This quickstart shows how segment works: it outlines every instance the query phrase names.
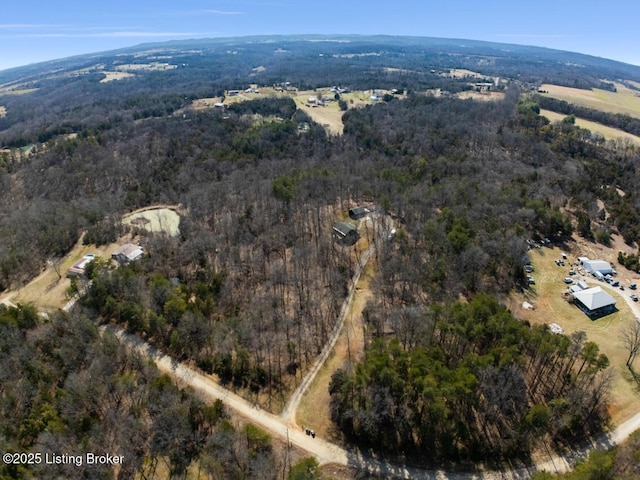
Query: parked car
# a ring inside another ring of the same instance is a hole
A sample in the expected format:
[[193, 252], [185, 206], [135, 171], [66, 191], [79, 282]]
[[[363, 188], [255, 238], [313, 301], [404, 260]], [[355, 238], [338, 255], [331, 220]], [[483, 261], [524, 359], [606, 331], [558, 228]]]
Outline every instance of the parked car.
[[573, 279], [569, 277], [565, 277], [563, 281], [564, 281], [565, 284], [571, 284], [573, 283]]
[[638, 298], [637, 295], [633, 294], [631, 294], [630, 297], [634, 302], [638, 302]]
[[637, 286], [637, 284], [635, 283], [630, 283], [628, 287], [632, 290], [636, 290]]
[[614, 281], [610, 284], [614, 287], [616, 287], [620, 285], [620, 282], [617, 280]]
[[527, 280], [529, 285], [535, 285], [535, 279], [531, 276], [527, 276]]
[[525, 271], [528, 273], [530, 273], [534, 272], [534, 267], [531, 265], [526, 265], [525, 267]]

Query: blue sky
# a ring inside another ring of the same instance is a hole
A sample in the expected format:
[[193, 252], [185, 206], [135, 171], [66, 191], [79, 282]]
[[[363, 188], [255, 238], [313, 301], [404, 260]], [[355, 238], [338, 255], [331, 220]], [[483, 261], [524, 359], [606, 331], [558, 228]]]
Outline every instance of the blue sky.
[[425, 36], [471, 39], [540, 46], [584, 53], [640, 65], [640, 2], [623, 0], [608, 3], [592, 0], [538, 0], [527, 2], [516, 0], [439, 0], [386, 0], [317, 0], [312, 2], [305, 0], [186, 0], [182, 1], [116, 0], [99, 1], [89, 0], [10, 0], [3, 5], [0, 18], [0, 69], [79, 54], [108, 50], [150, 42], [178, 39], [236, 36], [263, 34], [379, 34]]

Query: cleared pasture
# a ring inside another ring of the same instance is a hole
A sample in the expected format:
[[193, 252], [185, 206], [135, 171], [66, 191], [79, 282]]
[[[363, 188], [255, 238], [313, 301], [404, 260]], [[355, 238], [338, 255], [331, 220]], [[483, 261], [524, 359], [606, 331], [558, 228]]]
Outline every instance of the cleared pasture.
[[176, 211], [176, 207], [149, 207], [149, 208], [138, 210], [124, 216], [122, 220], [124, 224], [139, 228], [148, 232], [157, 233], [163, 232], [171, 236], [177, 236], [179, 232], [180, 217]]
[[[630, 141], [637, 145], [640, 145], [640, 137], [627, 133], [622, 130], [606, 126], [601, 124], [577, 117], [576, 118], [575, 124], [580, 127], [589, 130], [593, 133], [601, 135], [608, 140], [625, 139]], [[563, 120], [566, 116], [566, 115], [548, 110], [541, 109], [540, 114], [548, 118], [552, 122], [558, 122]]]
[[106, 77], [101, 80], [100, 79], [100, 83], [105, 83], [118, 80], [134, 77], [135, 75], [127, 72], [123, 72], [105, 71], [106, 72], [102, 72], [105, 76]]
[[574, 104], [610, 113], [617, 113], [626, 114], [635, 117], [640, 118], [640, 92], [635, 91], [621, 84], [616, 83], [617, 92], [612, 92], [599, 89], [586, 90], [555, 85], [549, 84], [543, 84], [539, 89], [547, 92], [540, 95], [551, 97]]
[[[622, 295], [629, 295], [629, 290], [606, 289], [616, 300], [617, 312], [596, 320], [591, 320], [575, 306], [569, 303], [561, 294], [568, 288], [563, 282], [570, 269], [569, 263], [565, 267], [557, 266], [554, 261], [559, 258], [562, 252], [559, 247], [536, 249], [529, 252], [535, 271], [531, 274], [537, 282], [522, 293], [513, 294], [507, 304], [516, 317], [537, 324], [558, 323], [567, 335], [577, 331], [585, 331], [588, 340], [598, 344], [601, 352], [606, 354], [615, 373], [610, 402], [610, 412], [614, 425], [637, 413], [640, 399], [638, 392], [638, 385], [633, 381], [625, 364], [628, 353], [623, 346], [620, 337], [621, 332], [628, 323], [635, 321], [635, 316]], [[604, 289], [603, 283], [589, 277], [588, 282], [590, 286], [601, 285]], [[524, 309], [521, 305], [525, 300], [535, 306], [533, 310]], [[568, 263], [577, 261], [573, 255], [569, 255]], [[640, 361], [636, 361], [636, 368], [640, 368]], [[622, 278], [625, 273], [619, 274]]]

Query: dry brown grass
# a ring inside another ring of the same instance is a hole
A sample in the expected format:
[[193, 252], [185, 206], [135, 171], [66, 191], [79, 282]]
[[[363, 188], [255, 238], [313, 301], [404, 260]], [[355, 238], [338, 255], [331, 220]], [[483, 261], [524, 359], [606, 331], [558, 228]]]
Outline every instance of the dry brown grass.
[[61, 309], [68, 301], [65, 295], [66, 290], [70, 285], [70, 281], [66, 276], [67, 269], [88, 253], [92, 253], [98, 257], [109, 258], [120, 244], [115, 243], [98, 247], [94, 245], [82, 245], [82, 236], [72, 250], [62, 259], [56, 263], [58, 271], [63, 278], [59, 278], [55, 268], [50, 265], [39, 275], [26, 285], [18, 290], [6, 292], [7, 296], [11, 297], [13, 303], [31, 303], [39, 309], [46, 311]]
[[303, 91], [298, 93], [294, 98], [297, 107], [306, 113], [317, 123], [325, 127], [328, 133], [339, 135], [343, 133], [344, 126], [342, 120], [342, 115], [345, 113], [339, 109], [337, 102], [331, 102], [326, 105], [322, 106], [307, 103], [310, 96], [316, 98], [317, 92], [309, 91]]
[[125, 72], [121, 72], [103, 71], [105, 72], [101, 72], [106, 76], [101, 81], [100, 79], [100, 83], [106, 83], [112, 81], [121, 80], [121, 79], [134, 77], [136, 75], [129, 73]]
[[330, 403], [329, 386], [333, 373], [340, 368], [347, 368], [354, 363], [359, 362], [364, 356], [364, 336], [362, 312], [367, 302], [372, 296], [369, 285], [373, 274], [373, 267], [371, 261], [367, 266], [356, 288], [354, 299], [349, 312], [345, 320], [344, 326], [331, 355], [319, 372], [315, 380], [303, 398], [298, 409], [296, 421], [298, 425], [311, 428], [323, 438], [334, 438], [336, 434], [330, 418]]
[[504, 93], [495, 91], [480, 92], [474, 91], [466, 91], [458, 94], [456, 96], [461, 99], [472, 99], [482, 101], [495, 101], [504, 99]]
[[[635, 316], [621, 295], [627, 295], [628, 291], [622, 292], [612, 289], [606, 290], [616, 298], [617, 312], [594, 321], [591, 320], [576, 307], [565, 300], [561, 293], [567, 290], [562, 278], [568, 277], [569, 264], [565, 267], [560, 267], [555, 264], [554, 260], [560, 257], [561, 249], [557, 247], [532, 250], [530, 256], [535, 269], [533, 275], [537, 283], [524, 293], [515, 293], [511, 295], [508, 305], [516, 317], [538, 324], [558, 323], [567, 335], [577, 331], [584, 331], [587, 335], [587, 339], [598, 344], [601, 352], [607, 355], [616, 374], [611, 399], [610, 412], [614, 423], [619, 423], [628, 418], [638, 411], [640, 397], [635, 384], [631, 382], [625, 365], [627, 354], [619, 338], [622, 330], [630, 322], [635, 321]], [[576, 262], [576, 256], [591, 256], [588, 252], [576, 250], [569, 254], [569, 262]], [[535, 310], [529, 311], [521, 307], [523, 301], [527, 301], [534, 305]], [[624, 284], [630, 280], [626, 272], [619, 275]], [[603, 284], [593, 279], [588, 282], [594, 286]]]
[[[640, 137], [627, 133], [622, 130], [610, 127], [591, 121], [576, 117], [575, 124], [580, 127], [589, 130], [594, 133], [601, 135], [608, 140], [625, 139], [630, 141], [637, 145], [640, 145]], [[566, 115], [547, 110], [541, 109], [540, 114], [548, 118], [552, 122], [562, 121], [566, 116]]]
[[640, 98], [639, 93], [621, 84], [616, 84], [617, 92], [612, 92], [599, 89], [585, 90], [549, 84], [544, 84], [539, 88], [549, 92], [542, 95], [548, 96], [586, 107], [610, 113], [621, 113], [640, 118]]

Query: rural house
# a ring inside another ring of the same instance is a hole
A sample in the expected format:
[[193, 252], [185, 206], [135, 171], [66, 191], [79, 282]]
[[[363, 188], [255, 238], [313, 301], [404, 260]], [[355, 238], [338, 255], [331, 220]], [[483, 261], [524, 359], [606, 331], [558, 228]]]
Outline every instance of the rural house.
[[354, 220], [358, 220], [363, 218], [367, 216], [370, 212], [368, 208], [360, 206], [352, 208], [348, 211], [349, 217]]
[[333, 225], [333, 231], [332, 235], [334, 239], [346, 245], [352, 245], [356, 243], [359, 238], [358, 232], [356, 227], [350, 223], [344, 222], [338, 222]]
[[143, 250], [140, 246], [128, 243], [119, 247], [112, 255], [111, 258], [121, 265], [125, 265], [140, 258], [143, 254]]
[[72, 265], [67, 271], [67, 277], [75, 277], [77, 278], [85, 276], [85, 272], [86, 266], [96, 258], [93, 254], [87, 254]]

